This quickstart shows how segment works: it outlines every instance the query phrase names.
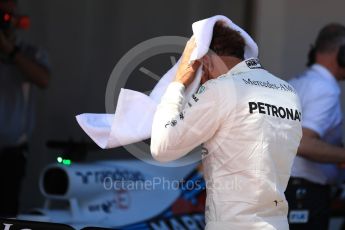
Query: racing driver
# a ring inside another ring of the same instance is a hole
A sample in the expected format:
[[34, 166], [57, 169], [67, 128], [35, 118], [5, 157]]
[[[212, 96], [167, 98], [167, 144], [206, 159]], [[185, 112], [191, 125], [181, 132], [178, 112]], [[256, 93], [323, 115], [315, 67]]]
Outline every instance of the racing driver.
[[[289, 229], [287, 218], [288, 206], [284, 194], [290, 175], [291, 167], [302, 136], [301, 121], [302, 115], [298, 97], [293, 88], [286, 82], [272, 75], [262, 67], [258, 59], [254, 58], [244, 60], [245, 41], [239, 32], [217, 23], [214, 28], [209, 52], [201, 59], [190, 64], [189, 60], [193, 50], [196, 45], [193, 39], [187, 42], [175, 79], [168, 87], [160, 102], [154, 115], [151, 138], [151, 154], [157, 160], [163, 162], [172, 161], [182, 157], [199, 145], [203, 144], [202, 158], [207, 192], [205, 216], [206, 222], [206, 229], [219, 230], [231, 230], [246, 229], [268, 230], [275, 229], [282, 230]], [[203, 69], [202, 84], [197, 92], [187, 102], [184, 93], [185, 89], [193, 80], [197, 70], [201, 64]]]

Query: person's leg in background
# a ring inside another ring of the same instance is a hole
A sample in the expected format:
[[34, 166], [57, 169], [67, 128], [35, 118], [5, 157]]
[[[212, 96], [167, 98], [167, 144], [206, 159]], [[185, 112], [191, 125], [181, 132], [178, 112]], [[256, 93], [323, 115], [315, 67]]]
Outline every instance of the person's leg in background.
[[[285, 193], [289, 206], [289, 211], [288, 218], [289, 222], [290, 230], [328, 230], [330, 215], [330, 190], [329, 186], [321, 185], [310, 182], [303, 179], [297, 178], [290, 178], [288, 186]], [[306, 222], [307, 223], [295, 223], [298, 222]]]
[[0, 151], [0, 217], [14, 217], [18, 214], [19, 202], [19, 197], [21, 189], [22, 180], [25, 174], [26, 165], [25, 150], [22, 148], [13, 147], [15, 148], [6, 148]]

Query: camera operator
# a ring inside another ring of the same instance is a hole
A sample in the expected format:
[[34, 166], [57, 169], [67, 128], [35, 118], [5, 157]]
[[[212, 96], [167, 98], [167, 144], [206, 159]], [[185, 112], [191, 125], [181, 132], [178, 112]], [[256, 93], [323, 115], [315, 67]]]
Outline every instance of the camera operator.
[[0, 179], [1, 183], [0, 196], [0, 217], [12, 217], [16, 215], [18, 211], [18, 201], [22, 179], [25, 173], [26, 163], [27, 142], [33, 127], [33, 91], [36, 86], [43, 88], [47, 87], [50, 76], [49, 65], [47, 56], [44, 51], [21, 40], [16, 35], [16, 30], [22, 22], [20, 16], [16, 15], [17, 3], [12, 0], [0, 0]]

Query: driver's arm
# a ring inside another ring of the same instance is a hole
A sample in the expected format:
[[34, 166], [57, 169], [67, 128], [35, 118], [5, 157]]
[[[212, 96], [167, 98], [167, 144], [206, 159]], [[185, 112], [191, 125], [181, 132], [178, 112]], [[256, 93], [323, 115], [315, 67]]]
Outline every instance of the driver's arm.
[[182, 109], [184, 99], [184, 85], [178, 82], [174, 82], [170, 84], [159, 105], [154, 116], [151, 137], [151, 152], [153, 157], [157, 160], [162, 162], [175, 160], [183, 156], [196, 147], [214, 136], [222, 121], [220, 108], [221, 100], [219, 100], [219, 94], [216, 88], [215, 82], [211, 80], [204, 84], [205, 90], [201, 93], [195, 94], [191, 100], [186, 105], [185, 109]]

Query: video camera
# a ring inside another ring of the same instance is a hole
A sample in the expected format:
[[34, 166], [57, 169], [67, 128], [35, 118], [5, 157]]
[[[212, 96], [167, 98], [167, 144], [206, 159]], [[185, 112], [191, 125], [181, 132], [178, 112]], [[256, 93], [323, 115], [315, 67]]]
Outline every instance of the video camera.
[[18, 15], [8, 12], [6, 12], [0, 9], [0, 30], [6, 30], [12, 27], [13, 26], [18, 29], [28, 29], [30, 25], [30, 19], [28, 16], [22, 15]]

